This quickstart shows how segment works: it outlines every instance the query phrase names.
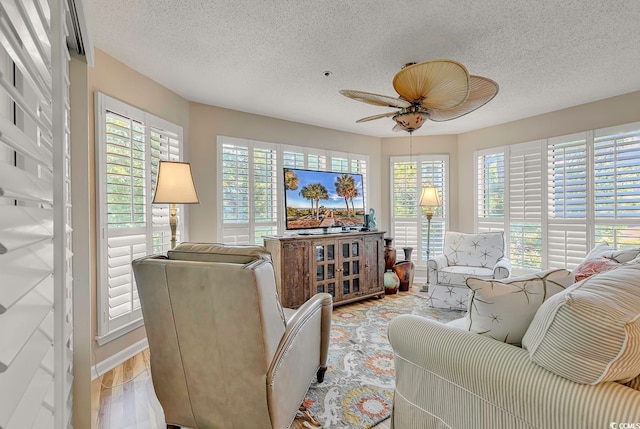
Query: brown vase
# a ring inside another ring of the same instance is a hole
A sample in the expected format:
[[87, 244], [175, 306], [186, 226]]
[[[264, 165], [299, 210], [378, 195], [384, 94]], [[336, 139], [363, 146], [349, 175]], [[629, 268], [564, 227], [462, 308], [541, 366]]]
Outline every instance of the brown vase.
[[400, 282], [399, 291], [408, 291], [410, 287], [411, 274], [412, 268], [412, 261], [402, 261], [395, 264], [394, 263], [393, 270], [399, 278]]
[[396, 261], [396, 250], [392, 246], [393, 238], [384, 238], [385, 244], [384, 253], [385, 267], [385, 271], [392, 270], [394, 265]]
[[409, 287], [410, 289], [413, 285], [415, 270], [415, 263], [411, 261], [411, 257], [413, 249], [412, 247], [403, 247], [403, 250], [405, 257], [404, 256], [405, 261], [410, 261], [411, 263], [411, 273], [409, 283]]

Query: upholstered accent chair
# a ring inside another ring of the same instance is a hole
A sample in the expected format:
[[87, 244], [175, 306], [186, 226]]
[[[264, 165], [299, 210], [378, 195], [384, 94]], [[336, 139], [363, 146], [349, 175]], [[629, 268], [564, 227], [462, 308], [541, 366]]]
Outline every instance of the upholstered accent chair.
[[134, 260], [133, 264], [150, 350], [152, 380], [155, 392], [164, 411], [167, 428], [181, 427], [198, 428], [287, 428], [292, 422], [314, 376], [322, 383], [326, 368], [333, 298], [327, 293], [317, 294], [296, 310], [282, 309], [278, 298], [273, 267], [265, 248], [258, 246], [233, 246], [186, 243], [179, 246], [165, 256], [157, 255]]
[[496, 232], [469, 234], [457, 232], [445, 231], [443, 254], [428, 259], [429, 281], [429, 297], [431, 306], [435, 308], [466, 310], [469, 293], [466, 283], [467, 277], [474, 277], [484, 279], [501, 279], [509, 277], [511, 272], [511, 264], [505, 256], [505, 241], [503, 232]]

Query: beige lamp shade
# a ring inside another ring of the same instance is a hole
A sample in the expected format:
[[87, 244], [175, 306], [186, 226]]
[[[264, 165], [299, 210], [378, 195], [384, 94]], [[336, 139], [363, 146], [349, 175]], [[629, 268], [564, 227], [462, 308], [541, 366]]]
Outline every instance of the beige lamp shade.
[[423, 188], [419, 203], [420, 206], [435, 207], [439, 207], [440, 203], [437, 189], [433, 186], [430, 185]]
[[194, 204], [199, 202], [193, 181], [190, 165], [189, 163], [182, 162], [160, 161], [157, 184], [153, 201], [156, 204], [166, 203], [175, 204]]

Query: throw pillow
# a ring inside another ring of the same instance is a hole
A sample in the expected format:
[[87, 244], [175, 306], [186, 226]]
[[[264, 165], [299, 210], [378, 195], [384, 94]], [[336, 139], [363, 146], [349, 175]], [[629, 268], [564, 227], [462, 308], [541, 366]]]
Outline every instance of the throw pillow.
[[620, 264], [616, 260], [605, 257], [599, 257], [592, 259], [585, 259], [572, 271], [575, 276], [575, 281], [578, 282], [598, 273], [608, 271], [617, 268]]
[[629, 381], [640, 374], [640, 284], [640, 264], [623, 264], [617, 269], [592, 276], [551, 297], [541, 306], [523, 338], [522, 346], [529, 351], [530, 360], [556, 374], [578, 383], [595, 384], [606, 381]]
[[469, 309], [466, 316], [466, 330], [510, 344], [519, 345], [528, 327], [540, 305], [549, 297], [563, 290], [573, 283], [573, 276], [570, 271], [563, 269], [547, 271], [528, 276], [503, 280], [484, 280], [476, 278], [468, 278], [466, 282], [468, 287], [472, 290], [469, 302]]

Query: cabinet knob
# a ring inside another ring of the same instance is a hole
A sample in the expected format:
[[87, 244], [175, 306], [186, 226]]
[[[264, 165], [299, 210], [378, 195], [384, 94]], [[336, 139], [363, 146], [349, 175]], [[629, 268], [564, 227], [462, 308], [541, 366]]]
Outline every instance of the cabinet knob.
[[365, 266], [364, 264], [365, 268], [369, 268], [369, 264], [365, 264]]

